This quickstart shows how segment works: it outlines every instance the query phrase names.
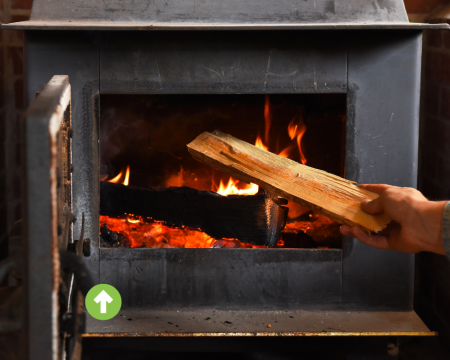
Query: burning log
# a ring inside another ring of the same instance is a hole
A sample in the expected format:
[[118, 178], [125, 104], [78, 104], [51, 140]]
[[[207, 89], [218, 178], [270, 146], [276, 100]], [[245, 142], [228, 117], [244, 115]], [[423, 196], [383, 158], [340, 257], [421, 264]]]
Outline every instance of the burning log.
[[355, 186], [353, 182], [320, 170], [315, 169], [269, 152], [216, 130], [212, 133], [204, 132], [188, 145], [188, 150], [195, 159], [247, 183], [254, 183], [278, 196], [298, 203], [330, 218], [340, 223], [358, 227], [367, 232], [378, 232], [386, 227], [390, 220], [388, 216], [383, 214], [373, 216], [361, 211], [360, 204], [363, 199], [375, 199], [379, 195]]
[[288, 209], [280, 205], [287, 203], [267, 193], [248, 196], [237, 195], [223, 196], [210, 191], [201, 191], [185, 187], [177, 187], [162, 189], [141, 188], [106, 182], [100, 182], [100, 214], [112, 217], [122, 216], [128, 214], [163, 222], [167, 226], [183, 228], [199, 229], [215, 239], [237, 239], [242, 242], [272, 247], [278, 240], [280, 234], [286, 223]]

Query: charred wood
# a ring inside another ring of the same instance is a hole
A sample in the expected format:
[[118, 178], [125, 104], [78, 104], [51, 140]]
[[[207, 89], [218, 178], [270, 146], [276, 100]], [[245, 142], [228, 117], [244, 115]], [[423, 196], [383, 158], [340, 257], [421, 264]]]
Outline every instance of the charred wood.
[[[261, 194], [251, 196], [235, 195], [225, 196], [209, 191], [201, 191], [185, 187], [177, 187], [162, 189], [141, 188], [106, 182], [101, 182], [100, 191], [100, 214], [112, 217], [119, 217], [125, 214], [131, 214], [156, 221], [161, 221], [167, 226], [180, 228], [184, 227], [200, 230], [217, 239], [236, 239], [242, 242], [251, 244], [272, 246], [278, 241], [280, 233], [283, 229], [286, 223], [288, 209], [282, 206], [286, 202], [265, 192]], [[112, 244], [118, 240], [104, 229], [105, 235], [105, 240]]]

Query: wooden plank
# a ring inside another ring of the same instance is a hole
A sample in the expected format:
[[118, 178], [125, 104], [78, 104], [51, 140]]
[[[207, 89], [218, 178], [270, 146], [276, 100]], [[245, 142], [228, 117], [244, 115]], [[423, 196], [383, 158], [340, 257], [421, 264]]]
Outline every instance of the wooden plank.
[[383, 214], [377, 215], [369, 215], [361, 210], [360, 204], [363, 199], [376, 199], [378, 195], [369, 191], [356, 187], [353, 182], [332, 174], [306, 166], [258, 148], [248, 143], [216, 130], [212, 133], [204, 132], [188, 145], [188, 150], [194, 158], [212, 167], [220, 170], [244, 182], [256, 184], [275, 195], [298, 203], [331, 218], [340, 223], [358, 227], [368, 232], [378, 232], [386, 227], [391, 218]]

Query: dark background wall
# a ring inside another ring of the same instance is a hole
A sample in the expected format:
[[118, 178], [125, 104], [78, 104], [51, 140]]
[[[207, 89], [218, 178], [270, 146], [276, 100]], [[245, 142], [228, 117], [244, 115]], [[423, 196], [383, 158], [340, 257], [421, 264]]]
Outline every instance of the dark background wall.
[[[19, 162], [20, 156], [18, 142], [18, 119], [24, 107], [23, 98], [23, 33], [19, 31], [6, 31], [0, 30], [0, 259], [6, 255], [7, 247], [6, 237], [14, 222], [21, 217], [20, 200], [20, 184], [19, 180], [20, 166]], [[29, 17], [32, 4], [32, 0], [0, 0], [0, 17], [2, 23], [6, 23], [27, 20]]]
[[[445, 200], [450, 199], [450, 31], [428, 31], [424, 33], [421, 114], [419, 149], [419, 167], [418, 188], [431, 200]], [[415, 310], [432, 330], [438, 331], [443, 342], [450, 350], [450, 263], [447, 257], [429, 253], [416, 254]], [[445, 22], [450, 23], [449, 15], [443, 17], [435, 14], [429, 14], [428, 21], [433, 22]], [[450, 5], [446, 5], [449, 10], [445, 13], [450, 14]]]
[[[421, 117], [419, 179], [419, 189], [432, 200], [450, 199], [450, 31], [434, 31], [425, 33], [424, 42], [424, 54]], [[23, 35], [21, 31], [0, 31], [0, 259], [7, 255], [7, 235], [13, 223], [21, 217], [20, 194], [20, 152], [18, 119], [24, 108], [23, 95]], [[441, 338], [450, 350], [450, 264], [446, 257], [425, 253], [417, 255], [416, 270], [416, 286], [415, 309], [431, 329], [440, 332]], [[449, 4], [450, 0], [404, 0], [411, 21], [420, 22], [433, 17], [432, 12]], [[32, 0], [0, 0], [0, 16], [3, 23], [22, 21], [29, 18]], [[440, 22], [450, 22], [450, 19], [440, 18]]]

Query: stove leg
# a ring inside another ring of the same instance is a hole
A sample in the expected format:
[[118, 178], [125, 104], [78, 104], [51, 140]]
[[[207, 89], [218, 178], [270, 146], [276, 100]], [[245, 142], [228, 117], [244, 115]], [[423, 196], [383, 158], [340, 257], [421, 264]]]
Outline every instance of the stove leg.
[[397, 338], [391, 338], [387, 339], [382, 337], [373, 337], [371, 338], [349, 339], [346, 344], [347, 350], [347, 360], [399, 360], [399, 352]]
[[387, 347], [388, 359], [391, 360], [399, 360], [399, 345], [398, 338], [390, 338], [388, 341]]

